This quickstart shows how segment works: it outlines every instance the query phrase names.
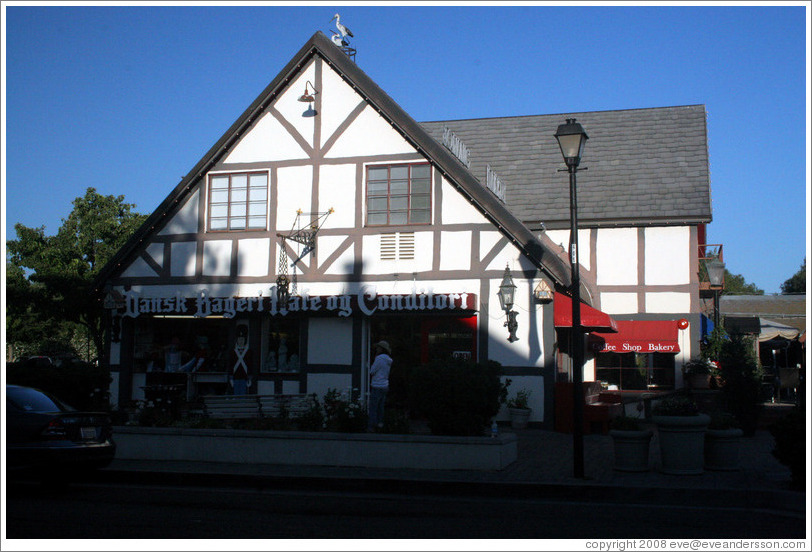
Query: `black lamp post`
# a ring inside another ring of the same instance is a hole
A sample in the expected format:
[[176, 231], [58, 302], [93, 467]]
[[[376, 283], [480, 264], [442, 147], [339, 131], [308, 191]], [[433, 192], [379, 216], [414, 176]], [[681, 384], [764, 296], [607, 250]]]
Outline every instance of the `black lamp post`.
[[714, 293], [714, 327], [718, 327], [720, 321], [719, 310], [719, 297], [720, 291], [723, 287], [724, 283], [724, 277], [725, 265], [718, 257], [714, 257], [705, 260], [705, 265], [708, 275], [710, 286]]
[[572, 316], [572, 325], [570, 354], [573, 367], [573, 458], [575, 478], [584, 478], [583, 412], [584, 408], [583, 381], [583, 364], [584, 360], [583, 341], [583, 330], [581, 325], [580, 292], [580, 272], [579, 267], [576, 174], [588, 136], [580, 124], [574, 119], [567, 119], [565, 124], [559, 125], [555, 135], [569, 173], [570, 193], [570, 213], [571, 233], [570, 237]]

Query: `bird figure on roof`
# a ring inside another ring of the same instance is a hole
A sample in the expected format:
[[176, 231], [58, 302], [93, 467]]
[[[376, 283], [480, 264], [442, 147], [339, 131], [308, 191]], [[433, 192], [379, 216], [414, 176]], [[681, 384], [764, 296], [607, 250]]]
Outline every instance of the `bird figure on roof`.
[[340, 47], [345, 47], [349, 45], [349, 42], [338, 33], [334, 31], [332, 31], [332, 37], [331, 39], [333, 43]]
[[342, 37], [351, 36], [349, 37], [354, 37], [353, 33], [345, 26], [340, 23], [340, 16], [338, 13], [331, 19], [335, 19], [336, 23], [336, 27], [341, 34]]

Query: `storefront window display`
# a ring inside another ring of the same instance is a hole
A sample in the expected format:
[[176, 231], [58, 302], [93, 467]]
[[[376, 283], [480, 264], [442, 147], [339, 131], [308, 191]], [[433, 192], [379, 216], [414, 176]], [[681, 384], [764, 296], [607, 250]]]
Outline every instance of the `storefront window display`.
[[225, 371], [225, 353], [227, 332], [223, 332], [223, 321], [214, 320], [183, 318], [143, 318], [135, 321], [133, 360], [133, 373], [196, 371]]
[[261, 367], [261, 371], [265, 373], [296, 373], [301, 371], [300, 350], [300, 323], [298, 319], [272, 318], [266, 321], [263, 332], [263, 359]]
[[675, 355], [666, 353], [598, 353], [595, 360], [596, 372], [596, 379], [604, 383], [608, 386], [615, 386], [620, 390], [670, 389], [674, 387], [674, 381]]

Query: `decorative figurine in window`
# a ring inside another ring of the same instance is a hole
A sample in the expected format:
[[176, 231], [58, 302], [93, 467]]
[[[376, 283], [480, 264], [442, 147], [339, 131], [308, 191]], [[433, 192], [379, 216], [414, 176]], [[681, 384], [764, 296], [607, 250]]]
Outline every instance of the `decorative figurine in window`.
[[233, 364], [230, 380], [234, 395], [244, 395], [248, 393], [248, 389], [251, 385], [251, 380], [249, 367], [250, 361], [250, 354], [248, 334], [248, 326], [247, 322], [241, 322], [237, 324], [237, 335], [235, 345], [232, 356]]

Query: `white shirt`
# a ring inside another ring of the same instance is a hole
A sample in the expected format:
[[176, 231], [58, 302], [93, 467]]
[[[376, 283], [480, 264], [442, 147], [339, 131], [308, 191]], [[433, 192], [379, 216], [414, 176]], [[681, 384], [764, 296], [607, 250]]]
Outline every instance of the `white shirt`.
[[383, 389], [388, 389], [389, 385], [389, 374], [393, 359], [388, 355], [384, 353], [380, 353], [375, 359], [370, 369], [371, 381], [371, 387]]

